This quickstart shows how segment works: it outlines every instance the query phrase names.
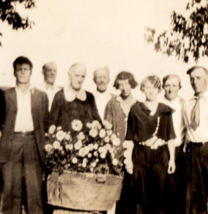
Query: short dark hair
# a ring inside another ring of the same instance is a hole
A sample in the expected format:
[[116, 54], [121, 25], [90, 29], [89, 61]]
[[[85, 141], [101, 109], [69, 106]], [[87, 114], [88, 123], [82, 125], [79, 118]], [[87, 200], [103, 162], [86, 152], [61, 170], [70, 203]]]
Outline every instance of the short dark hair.
[[119, 87], [118, 81], [120, 80], [124, 80], [128, 79], [129, 83], [133, 89], [136, 88], [136, 87], [138, 84], [135, 80], [134, 76], [130, 72], [124, 71], [120, 72], [116, 77], [115, 82], [114, 80], [114, 85], [113, 85], [117, 90]]
[[20, 57], [17, 57], [13, 63], [13, 68], [15, 72], [17, 64], [21, 64], [20, 65], [24, 64], [28, 64], [29, 65], [31, 70], [32, 70], [33, 66], [32, 62], [29, 60], [29, 58], [22, 56], [18, 56]]
[[140, 89], [143, 93], [144, 89], [143, 89], [144, 87], [146, 82], [149, 81], [152, 85], [153, 83], [153, 85], [156, 89], [157, 87], [160, 93], [161, 89], [161, 82], [159, 77], [155, 75], [151, 75], [149, 76], [148, 76], [142, 80], [140, 87]]
[[179, 82], [179, 88], [182, 88], [181, 84], [181, 80], [178, 75], [174, 74], [168, 74], [170, 75], [165, 75], [167, 76], [163, 77], [162, 82], [162, 86], [164, 89], [165, 84], [168, 79], [174, 78], [178, 78]]
[[190, 68], [186, 73], [189, 75], [196, 69], [203, 69], [206, 74], [208, 75], [208, 71], [205, 67], [201, 66], [194, 66]]

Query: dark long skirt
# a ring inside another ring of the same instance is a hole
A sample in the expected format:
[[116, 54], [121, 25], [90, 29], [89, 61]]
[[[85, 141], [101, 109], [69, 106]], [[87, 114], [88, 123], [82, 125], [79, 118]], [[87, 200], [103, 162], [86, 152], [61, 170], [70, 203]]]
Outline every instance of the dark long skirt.
[[134, 196], [136, 200], [138, 205], [140, 205], [144, 214], [152, 214], [165, 213], [170, 214], [170, 199], [171, 201], [170, 192], [171, 186], [167, 171], [168, 169], [169, 153], [167, 145], [162, 146], [155, 150], [150, 149], [150, 147], [139, 145], [135, 143], [133, 154], [134, 171], [133, 182]]
[[189, 143], [187, 148], [186, 169], [187, 174], [186, 175], [187, 182], [186, 199], [186, 208], [185, 213], [188, 214], [207, 214], [207, 207], [208, 185], [208, 143], [203, 144], [199, 143]]
[[170, 214], [174, 213], [175, 214], [184, 214], [185, 212], [185, 208], [186, 188], [186, 155], [183, 151], [183, 145], [179, 146], [181, 147], [176, 147], [175, 152], [176, 169], [174, 174], [170, 174], [169, 177], [171, 185], [171, 189], [170, 194], [172, 197], [170, 207]]

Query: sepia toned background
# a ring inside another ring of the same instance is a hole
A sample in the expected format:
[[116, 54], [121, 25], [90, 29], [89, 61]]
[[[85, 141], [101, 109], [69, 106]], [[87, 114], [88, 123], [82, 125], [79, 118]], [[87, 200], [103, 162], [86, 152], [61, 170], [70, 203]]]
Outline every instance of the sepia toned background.
[[[35, 23], [32, 29], [14, 31], [4, 22], [1, 28], [3, 35], [1, 38], [2, 44], [0, 48], [0, 86], [14, 86], [14, 81], [12, 63], [16, 57], [23, 55], [29, 57], [32, 61], [34, 65], [32, 80], [33, 85], [38, 85], [43, 81], [43, 77], [41, 73], [42, 65], [50, 61], [56, 61], [58, 68], [58, 73], [56, 85], [63, 86], [68, 84], [67, 72], [71, 64], [76, 62], [80, 62], [86, 65], [88, 71], [86, 79], [84, 83], [84, 88], [91, 92], [96, 89], [93, 80], [93, 72], [96, 68], [108, 65], [111, 73], [111, 81], [108, 89], [113, 90], [112, 85], [116, 74], [122, 70], [131, 71], [139, 82], [148, 74], [157, 74], [162, 78], [165, 74], [176, 73], [182, 78], [182, 88], [179, 95], [187, 99], [191, 97], [193, 93], [189, 84], [189, 80], [185, 71], [196, 63], [192, 60], [187, 64], [180, 61], [173, 57], [168, 57], [154, 51], [153, 45], [147, 45], [144, 38], [145, 27], [149, 27], [156, 28], [159, 32], [170, 28], [170, 15], [173, 10], [184, 14], [187, 1], [175, 0], [147, 0], [143, 1], [139, 0], [37, 0], [36, 4], [36, 8], [28, 11], [18, 8], [24, 14], [28, 15]], [[142, 100], [143, 96], [138, 87], [132, 92], [137, 99]], [[208, 58], [203, 58], [199, 60], [198, 64], [208, 67]]]

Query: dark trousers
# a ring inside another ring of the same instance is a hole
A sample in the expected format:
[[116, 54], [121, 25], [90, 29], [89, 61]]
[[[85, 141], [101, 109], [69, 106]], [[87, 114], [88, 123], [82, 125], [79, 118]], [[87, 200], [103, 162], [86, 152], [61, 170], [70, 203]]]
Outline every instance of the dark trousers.
[[172, 214], [184, 214], [185, 212], [185, 208], [186, 188], [186, 155], [183, 151], [183, 145], [176, 147], [175, 152], [176, 171], [173, 174], [169, 175], [170, 183], [171, 187], [170, 188], [170, 193], [169, 197], [171, 198], [170, 203], [168, 206], [169, 208], [169, 213]]
[[207, 207], [208, 185], [208, 143], [203, 144], [199, 143], [189, 143], [187, 148], [186, 169], [187, 188], [186, 191], [186, 208], [185, 213], [188, 214], [207, 214]]
[[8, 160], [3, 167], [3, 177], [4, 181], [3, 194], [3, 214], [22, 214], [22, 205], [25, 200], [25, 209], [28, 214], [43, 214], [42, 186], [42, 168], [34, 135], [27, 135], [15, 134], [14, 137], [12, 149], [11, 154]]

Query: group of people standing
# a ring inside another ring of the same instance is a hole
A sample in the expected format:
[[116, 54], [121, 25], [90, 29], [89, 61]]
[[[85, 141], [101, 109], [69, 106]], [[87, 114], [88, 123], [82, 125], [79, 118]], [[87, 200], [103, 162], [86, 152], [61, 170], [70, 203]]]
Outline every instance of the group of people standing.
[[[208, 175], [208, 95], [207, 87], [208, 81], [208, 71], [205, 67], [196, 66], [187, 71], [194, 94], [192, 99], [185, 101], [178, 96], [178, 92], [182, 86], [180, 78], [174, 74], [165, 76], [162, 81], [155, 75], [150, 75], [141, 81], [140, 88], [146, 98], [144, 102], [137, 101], [132, 95], [131, 90], [137, 87], [138, 83], [130, 72], [123, 71], [118, 74], [114, 82], [114, 87], [120, 91], [119, 95], [111, 95], [107, 89], [110, 80], [108, 67], [99, 68], [94, 71], [94, 81], [97, 88], [93, 94], [84, 90], [82, 85], [87, 73], [85, 65], [78, 63], [73, 64], [68, 71], [69, 85], [61, 89], [54, 85], [57, 73], [57, 65], [53, 62], [48, 63], [43, 66], [44, 83], [37, 89], [31, 85], [30, 80], [32, 73], [33, 64], [27, 57], [19, 56], [13, 63], [14, 75], [16, 79], [16, 86], [0, 93], [0, 128], [1, 132], [0, 151], [0, 159], [2, 175], [2, 214], [19, 214], [23, 212], [30, 214], [40, 214], [52, 212], [46, 205], [47, 198], [44, 175], [44, 164], [45, 158], [44, 147], [46, 143], [48, 129], [51, 125], [62, 126], [63, 130], [68, 132], [72, 129], [70, 120], [78, 119], [83, 122], [83, 130], [87, 123], [96, 120], [100, 122], [107, 119], [113, 126], [113, 132], [120, 138], [121, 142], [129, 144], [126, 159], [125, 173], [121, 198], [111, 210], [106, 212], [110, 214], [121, 214], [125, 213], [134, 214], [203, 214], [207, 213]], [[93, 212], [56, 208], [52, 211], [57, 214], [84, 213], [104, 213], [100, 211]], [[159, 99], [158, 95], [164, 88], [165, 96]]]

